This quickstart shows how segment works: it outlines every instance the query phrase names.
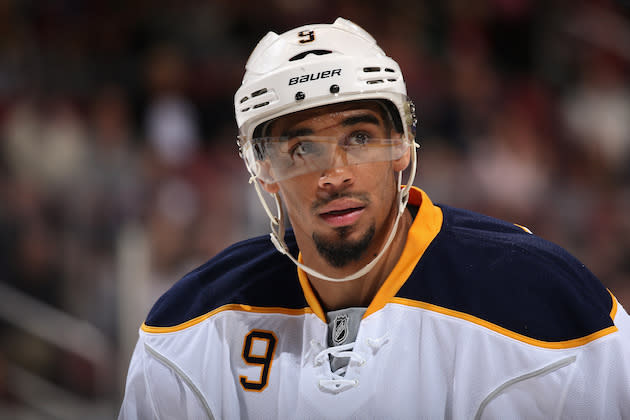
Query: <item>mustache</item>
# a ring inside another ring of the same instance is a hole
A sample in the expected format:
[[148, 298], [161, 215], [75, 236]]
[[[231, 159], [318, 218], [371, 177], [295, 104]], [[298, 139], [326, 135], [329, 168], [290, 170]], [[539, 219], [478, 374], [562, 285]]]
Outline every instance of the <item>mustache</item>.
[[361, 202], [365, 206], [369, 205], [371, 201], [367, 193], [349, 192], [337, 192], [333, 193], [326, 197], [317, 199], [311, 206], [311, 211], [315, 214], [319, 213], [319, 209], [323, 207], [333, 201], [338, 199], [345, 198], [353, 199]]

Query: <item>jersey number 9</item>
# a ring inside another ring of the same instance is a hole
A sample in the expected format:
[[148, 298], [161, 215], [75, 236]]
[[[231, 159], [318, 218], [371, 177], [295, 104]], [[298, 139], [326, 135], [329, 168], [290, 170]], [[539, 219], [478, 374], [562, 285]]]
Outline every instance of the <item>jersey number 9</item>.
[[[273, 332], [262, 330], [251, 330], [245, 337], [242, 353], [243, 360], [249, 365], [257, 365], [261, 367], [260, 379], [256, 381], [249, 380], [248, 376], [239, 376], [242, 387], [247, 391], [261, 391], [268, 385], [269, 375], [277, 340]], [[262, 345], [264, 345], [264, 351], [262, 351]]]

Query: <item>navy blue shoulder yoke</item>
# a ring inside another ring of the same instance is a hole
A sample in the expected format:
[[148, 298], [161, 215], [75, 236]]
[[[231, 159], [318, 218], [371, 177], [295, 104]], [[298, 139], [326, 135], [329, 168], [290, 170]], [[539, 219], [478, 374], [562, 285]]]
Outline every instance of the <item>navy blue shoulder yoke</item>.
[[598, 279], [580, 262], [559, 246], [526, 232], [518, 226], [476, 213], [441, 205], [444, 215], [443, 228], [427, 249], [409, 279], [398, 292], [397, 296], [429, 303], [474, 316], [533, 339], [554, 342], [581, 338], [613, 325], [610, 315], [613, 303], [611, 296]]
[[[175, 326], [195, 318], [227, 304], [242, 304], [261, 307], [279, 307], [291, 309], [300, 309], [308, 306], [305, 299], [298, 279], [296, 267], [288, 258], [277, 251], [271, 242], [269, 236], [262, 236], [233, 244], [200, 267], [189, 273], [176, 283], [155, 303], [145, 322], [146, 326], [161, 327]], [[288, 231], [284, 239], [293, 255], [297, 255], [297, 245], [292, 231]]]

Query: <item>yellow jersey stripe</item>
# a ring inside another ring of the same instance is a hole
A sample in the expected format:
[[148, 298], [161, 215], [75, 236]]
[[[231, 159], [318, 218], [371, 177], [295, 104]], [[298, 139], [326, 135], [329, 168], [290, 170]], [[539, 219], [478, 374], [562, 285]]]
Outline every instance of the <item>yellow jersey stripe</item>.
[[[323, 309], [308, 279], [307, 274], [303, 270], [298, 267], [297, 269], [299, 281], [301, 285], [305, 298], [309, 306], [313, 313], [317, 315], [322, 321], [326, 323], [326, 317]], [[301, 251], [298, 256], [298, 262], [303, 263]]]
[[515, 223], [514, 224], [514, 225], [520, 228], [527, 233], [532, 234], [533, 234], [531, 230], [528, 228], [522, 225]]
[[392, 298], [391, 303], [420, 308], [430, 311], [465, 320], [491, 330], [500, 334], [511, 338], [534, 346], [551, 349], [565, 349], [577, 347], [585, 344], [617, 331], [617, 326], [611, 326], [580, 338], [562, 341], [552, 342], [534, 339], [518, 333], [477, 317], [461, 312], [419, 301], [416, 301], [404, 298]]
[[240, 311], [256, 313], [273, 314], [280, 314], [296, 316], [312, 313], [314, 312], [308, 307], [299, 309], [291, 309], [279, 307], [259, 307], [241, 304], [227, 304], [207, 313], [180, 324], [172, 326], [164, 327], [150, 326], [143, 323], [141, 329], [146, 332], [153, 333], [168, 333], [183, 330], [199, 323], [223, 311]]
[[[552, 349], [563, 349], [581, 346], [616, 331], [618, 327], [612, 326], [580, 338], [565, 341], [551, 342], [539, 340], [528, 337], [469, 314], [453, 310], [424, 302], [404, 298], [394, 297], [388, 302], [405, 306], [415, 307], [465, 320], [514, 339], [534, 346]], [[221, 312], [228, 311], [239, 311], [263, 314], [281, 314], [293, 316], [297, 316], [314, 313], [310, 307], [291, 309], [279, 307], [261, 307], [239, 304], [228, 304], [181, 324], [165, 327], [150, 326], [143, 323], [140, 329], [149, 333], [167, 333], [180, 331], [200, 323]], [[611, 292], [614, 307], [611, 311], [611, 317], [613, 320], [617, 310], [617, 302]]]
[[611, 296], [612, 302], [612, 306], [610, 314], [610, 318], [614, 321], [618, 308], [618, 303], [616, 298], [608, 288], [607, 290]]
[[407, 240], [399, 260], [377, 293], [364, 314], [364, 318], [384, 307], [396, 294], [408, 279], [429, 245], [441, 230], [443, 221], [443, 214], [440, 208], [434, 205], [424, 191], [413, 187], [410, 191], [410, 204], [419, 205], [419, 210], [408, 233]]

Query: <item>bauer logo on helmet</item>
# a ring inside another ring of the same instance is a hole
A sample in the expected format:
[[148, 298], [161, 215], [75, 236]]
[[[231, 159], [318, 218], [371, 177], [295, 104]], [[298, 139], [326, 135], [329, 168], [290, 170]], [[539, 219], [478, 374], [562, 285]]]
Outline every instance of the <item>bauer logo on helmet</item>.
[[328, 78], [336, 76], [341, 76], [341, 69], [337, 69], [327, 70], [320, 72], [316, 73], [306, 74], [299, 76], [290, 78], [288, 85], [294, 85], [299, 83], [303, 83], [320, 79]]

